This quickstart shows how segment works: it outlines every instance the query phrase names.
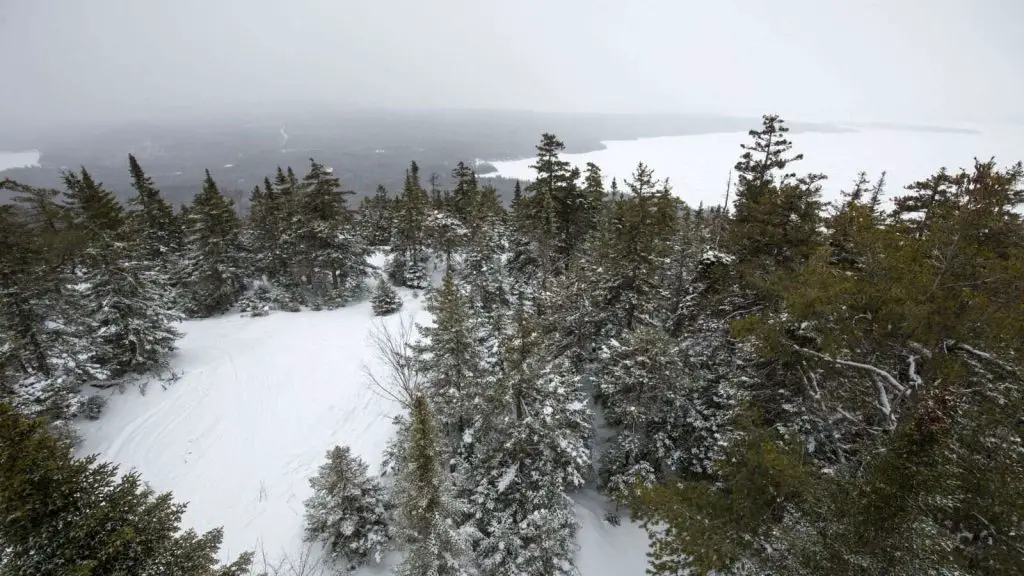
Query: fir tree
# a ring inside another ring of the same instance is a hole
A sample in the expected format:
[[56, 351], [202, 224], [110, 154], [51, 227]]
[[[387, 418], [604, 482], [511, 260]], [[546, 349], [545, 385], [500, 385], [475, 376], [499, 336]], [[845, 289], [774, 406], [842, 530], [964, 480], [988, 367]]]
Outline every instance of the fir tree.
[[41, 421], [27, 419], [15, 413], [6, 405], [0, 404], [0, 490], [0, 538], [4, 543], [4, 553], [0, 558], [0, 572], [7, 574], [61, 575], [72, 574], [176, 574], [186, 576], [241, 576], [247, 572], [252, 553], [244, 554], [230, 566], [218, 567], [218, 550], [223, 536], [219, 528], [201, 535], [191, 530], [182, 531], [179, 526], [186, 506], [174, 502], [170, 493], [157, 494], [147, 487], [135, 471], [120, 474], [116, 465], [97, 462], [95, 455], [73, 460], [69, 447], [49, 435]]
[[636, 486], [655, 484], [667, 475], [686, 476], [710, 474], [729, 435], [729, 422], [734, 404], [735, 391], [719, 386], [706, 358], [694, 357], [657, 328], [642, 328], [626, 335], [621, 342], [613, 341], [602, 351], [598, 398], [603, 407], [606, 421], [618, 430], [605, 453], [602, 465], [602, 481], [610, 494], [622, 502]]
[[75, 220], [77, 228], [86, 240], [94, 239], [104, 235], [108, 236], [120, 233], [124, 224], [124, 216], [123, 209], [113, 194], [103, 188], [102, 184], [94, 181], [90, 173], [83, 166], [79, 174], [70, 171], [63, 173], [62, 178], [66, 188], [65, 202]]
[[554, 134], [545, 133], [537, 147], [537, 159], [531, 167], [536, 171], [536, 178], [525, 190], [531, 194], [527, 210], [533, 231], [538, 241], [538, 255], [542, 262], [545, 273], [549, 275], [555, 273], [565, 265], [562, 260], [570, 251], [571, 246], [565, 234], [568, 226], [567, 219], [571, 214], [571, 200], [575, 199], [577, 171], [571, 168], [569, 162], [561, 159], [559, 154], [565, 150], [565, 146]]
[[784, 172], [791, 163], [804, 159], [802, 154], [789, 156], [793, 144], [785, 137], [789, 130], [778, 116], [764, 116], [762, 129], [749, 131], [753, 143], [742, 145], [744, 152], [735, 168], [737, 176], [735, 215], [730, 228], [729, 243], [733, 252], [742, 259], [774, 266], [789, 266], [806, 259], [816, 244], [820, 217], [820, 183], [825, 177], [819, 174], [811, 174], [797, 178], [795, 174]]
[[176, 340], [181, 336], [173, 324], [182, 318], [174, 310], [173, 294], [162, 271], [155, 264], [139, 259], [129, 252], [128, 244], [107, 240], [90, 251], [89, 258], [90, 265], [84, 280], [82, 299], [86, 309], [86, 314], [94, 328], [94, 337], [98, 346], [96, 363], [106, 368], [115, 377], [130, 372], [142, 372], [164, 365], [168, 354], [174, 350]]
[[[299, 262], [307, 281], [321, 300], [335, 300], [346, 297], [346, 289], [354, 289], [354, 285], [362, 282], [365, 276], [367, 250], [356, 230], [354, 217], [347, 207], [346, 195], [353, 193], [341, 190], [339, 180], [321, 164], [312, 159], [309, 173], [302, 179], [300, 192], [301, 204], [298, 220], [299, 229], [294, 232], [301, 247]], [[327, 295], [328, 290], [337, 294], [332, 298]], [[321, 288], [320, 283], [330, 285]]]
[[468, 532], [457, 525], [457, 519], [464, 515], [463, 506], [456, 499], [445, 467], [441, 437], [435, 424], [430, 407], [424, 395], [418, 395], [412, 403], [409, 434], [404, 463], [395, 486], [400, 538], [406, 545], [406, 555], [395, 573], [401, 576], [458, 576], [472, 573], [466, 565], [470, 544]]
[[403, 302], [400, 296], [395, 289], [385, 277], [379, 276], [373, 293], [371, 299], [372, 310], [376, 316], [384, 316], [392, 314], [401, 309]]
[[388, 523], [389, 505], [383, 488], [378, 482], [367, 475], [368, 466], [346, 446], [336, 446], [327, 452], [327, 460], [310, 480], [313, 496], [306, 500], [306, 538], [323, 541], [333, 559], [345, 561], [350, 571], [370, 561], [379, 562], [391, 539], [391, 531]]
[[221, 195], [216, 184], [207, 170], [202, 192], [195, 198], [186, 218], [186, 252], [183, 271], [183, 283], [188, 301], [188, 311], [192, 316], [206, 317], [227, 311], [237, 300], [244, 290], [244, 274], [239, 234], [239, 221], [230, 200]]
[[412, 288], [423, 288], [427, 286], [426, 267], [427, 255], [426, 251], [427, 245], [425, 228], [428, 216], [429, 200], [427, 193], [420, 184], [418, 167], [414, 161], [407, 171], [402, 195], [396, 201], [396, 236], [389, 265], [389, 275], [395, 284]]
[[517, 315], [517, 327], [502, 343], [502, 375], [489, 392], [474, 465], [469, 472], [476, 518], [482, 537], [476, 553], [483, 575], [537, 574], [577, 574], [574, 561], [577, 524], [573, 504], [566, 491], [581, 487], [590, 467], [589, 439], [590, 417], [577, 377], [565, 363], [557, 362], [545, 367], [545, 350], [522, 312]]
[[483, 360], [479, 344], [477, 328], [464, 295], [456, 284], [450, 268], [445, 275], [440, 288], [428, 296], [426, 308], [433, 314], [433, 325], [419, 327], [423, 341], [414, 348], [424, 383], [424, 391], [434, 407], [437, 421], [444, 438], [457, 453], [462, 452], [463, 436], [471, 424], [473, 414], [478, 413], [480, 406], [480, 380]]
[[464, 225], [468, 225], [478, 199], [478, 184], [474, 170], [463, 162], [459, 160], [451, 175], [456, 187], [451, 191], [452, 212]]
[[149, 176], [145, 174], [141, 166], [133, 155], [129, 154], [129, 169], [136, 196], [129, 200], [129, 205], [138, 210], [131, 214], [133, 242], [138, 243], [141, 254], [148, 261], [160, 264], [169, 276], [174, 266], [174, 260], [182, 247], [182, 230], [171, 206], [165, 201]]
[[395, 226], [395, 200], [389, 197], [386, 188], [378, 185], [374, 196], [365, 198], [360, 202], [359, 215], [360, 225], [367, 245], [373, 247], [383, 247], [391, 244]]

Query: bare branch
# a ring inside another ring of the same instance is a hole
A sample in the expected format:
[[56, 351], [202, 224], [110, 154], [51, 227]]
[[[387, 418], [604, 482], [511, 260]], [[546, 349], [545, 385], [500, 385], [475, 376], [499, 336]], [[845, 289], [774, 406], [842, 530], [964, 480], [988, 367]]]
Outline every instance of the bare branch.
[[369, 365], [363, 364], [362, 371], [377, 393], [400, 404], [406, 408], [411, 408], [412, 402], [420, 388], [420, 380], [410, 346], [415, 340], [415, 326], [410, 316], [403, 316], [397, 328], [392, 330], [385, 321], [378, 321], [371, 331], [369, 338], [376, 351], [376, 359], [381, 365], [384, 374], [378, 374]]
[[916, 362], [919, 357], [912, 355], [908, 359], [908, 371], [912, 386], [915, 389], [919, 388], [923, 383], [923, 381], [917, 371], [917, 366]]
[[906, 392], [906, 387], [901, 384], [888, 372], [882, 369], [872, 365], [851, 361], [834, 358], [799, 346], [794, 346], [795, 349], [802, 352], [825, 360], [840, 365], [866, 370], [880, 377], [901, 394]]
[[954, 349], [958, 349], [969, 353], [977, 357], [993, 363], [1011, 374], [1020, 378], [1021, 376], [1016, 367], [999, 359], [993, 355], [989, 353], [981, 351], [961, 342], [950, 341], [945, 344], [951, 345]]

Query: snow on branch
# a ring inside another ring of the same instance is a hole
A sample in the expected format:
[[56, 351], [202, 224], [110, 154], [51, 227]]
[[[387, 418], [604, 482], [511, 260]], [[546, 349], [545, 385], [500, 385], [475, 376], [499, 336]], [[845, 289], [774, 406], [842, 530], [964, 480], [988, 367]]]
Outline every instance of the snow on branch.
[[878, 376], [901, 394], [906, 393], [906, 387], [900, 383], [888, 372], [882, 369], [872, 365], [846, 360], [831, 357], [818, 352], [797, 346], [793, 346], [796, 350], [836, 364], [860, 369], [868, 371]]
[[1015, 366], [999, 359], [992, 354], [974, 348], [964, 343], [953, 341], [947, 341], [946, 346], [963, 351], [990, 362], [998, 366], [1007, 372], [1021, 379], [1021, 375]]

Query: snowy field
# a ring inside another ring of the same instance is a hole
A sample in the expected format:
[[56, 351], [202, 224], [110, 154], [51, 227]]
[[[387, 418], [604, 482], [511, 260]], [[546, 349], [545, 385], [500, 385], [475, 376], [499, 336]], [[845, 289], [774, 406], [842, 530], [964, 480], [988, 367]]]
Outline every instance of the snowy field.
[[12, 168], [30, 167], [37, 165], [40, 159], [40, 153], [37, 151], [11, 152], [6, 152], [0, 151], [0, 172]]
[[[826, 200], [836, 198], [841, 190], [848, 189], [859, 171], [866, 171], [873, 180], [884, 170], [888, 173], [888, 193], [898, 195], [906, 184], [929, 176], [943, 166], [950, 168], [971, 167], [975, 156], [984, 159], [994, 156], [1001, 165], [1024, 160], [1024, 126], [1005, 126], [1001, 127], [973, 127], [978, 133], [948, 133], [885, 129], [869, 129], [840, 133], [790, 133], [795, 152], [804, 153], [805, 159], [793, 166], [798, 173], [819, 172], [828, 175], [823, 194]], [[729, 173], [741, 154], [740, 144], [750, 140], [746, 133], [720, 133], [604, 142], [606, 149], [582, 154], [565, 155], [566, 159], [582, 168], [589, 161], [601, 167], [607, 177], [627, 178], [641, 160], [654, 169], [657, 178], [670, 178], [675, 194], [692, 206], [721, 204], [724, 199]], [[499, 171], [488, 175], [527, 180], [533, 178], [532, 159], [491, 162]]]
[[[364, 364], [374, 368], [374, 350], [368, 338], [378, 321], [365, 301], [340, 310], [296, 313], [277, 312], [260, 319], [236, 315], [187, 322], [172, 366], [182, 377], [165, 389], [154, 382], [142, 396], [136, 389], [112, 394], [107, 409], [98, 421], [81, 423], [84, 442], [80, 454], [95, 453], [126, 468], [136, 468], [156, 490], [172, 490], [178, 500], [189, 502], [184, 524], [202, 531], [223, 525], [225, 536], [222, 553], [226, 559], [248, 549], [263, 548], [271, 559], [284, 553], [296, 558], [302, 549], [303, 501], [312, 494], [307, 481], [322, 462], [329, 446], [347, 443], [377, 474], [385, 443], [392, 434], [391, 416], [398, 412], [397, 405], [374, 392], [363, 373]], [[579, 564], [584, 576], [644, 574], [647, 536], [635, 525], [610, 526], [602, 520], [603, 506], [597, 494], [583, 493], [577, 498], [581, 524]], [[384, 320], [393, 328], [412, 318], [422, 323], [430, 320], [423, 308], [423, 297], [414, 298], [411, 290], [401, 290], [405, 303], [401, 312]], [[362, 574], [384, 572], [385, 568], [370, 568]]]

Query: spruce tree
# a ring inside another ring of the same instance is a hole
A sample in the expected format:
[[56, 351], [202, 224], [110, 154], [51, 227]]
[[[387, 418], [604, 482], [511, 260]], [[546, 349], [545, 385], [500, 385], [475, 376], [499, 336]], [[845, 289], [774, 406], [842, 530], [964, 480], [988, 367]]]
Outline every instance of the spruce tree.
[[699, 357], [670, 338], [658, 328], [648, 327], [626, 334], [621, 343], [613, 340], [601, 352], [602, 370], [598, 377], [598, 399], [604, 409], [605, 420], [617, 430], [605, 452], [601, 469], [603, 485], [614, 498], [625, 502], [632, 490], [641, 485], [651, 486], [668, 476], [684, 476], [705, 475], [711, 472], [730, 433], [730, 422], [736, 394], [735, 389], [721, 386], [707, 359]]
[[428, 296], [426, 307], [433, 315], [433, 323], [419, 327], [422, 340], [415, 348], [417, 363], [424, 382], [424, 391], [436, 411], [436, 419], [445, 440], [456, 453], [462, 452], [464, 435], [471, 425], [473, 415], [479, 413], [481, 402], [482, 351], [479, 346], [478, 326], [471, 315], [465, 296], [456, 284], [453, 272], [449, 269], [445, 275], [440, 288]]
[[375, 316], [384, 316], [392, 314], [398, 311], [402, 307], [403, 303], [401, 297], [387, 279], [383, 276], [379, 276], [373, 293], [371, 297], [371, 306]]
[[206, 317], [225, 312], [235, 303], [245, 288], [245, 278], [239, 234], [240, 224], [231, 201], [220, 194], [216, 184], [207, 169], [202, 192], [195, 197], [186, 219], [186, 251], [183, 266], [182, 281], [188, 302], [187, 311], [193, 316]]
[[82, 301], [81, 290], [85, 285], [72, 269], [71, 258], [79, 249], [68, 245], [78, 239], [70, 211], [55, 201], [59, 192], [29, 187], [5, 180], [2, 186], [15, 192], [14, 203], [0, 207], [0, 332], [6, 336], [0, 346], [0, 393], [23, 413], [47, 417], [48, 422], [65, 425], [80, 411], [82, 398], [76, 392], [86, 382], [107, 379], [108, 373], [95, 363], [97, 352], [94, 326]]
[[789, 155], [793, 144], [785, 137], [789, 130], [778, 116], [765, 115], [761, 130], [750, 130], [752, 144], [742, 144], [744, 152], [735, 168], [737, 175], [735, 214], [731, 224], [728, 244], [735, 255], [758, 266], [790, 266], [805, 260], [816, 245], [820, 218], [820, 183], [825, 177], [819, 174], [810, 174], [799, 178], [794, 174], [785, 172], [792, 163], [803, 159], [803, 154]]
[[181, 335], [173, 325], [182, 318], [174, 311], [173, 293], [159, 265], [139, 258], [139, 254], [130, 254], [131, 246], [126, 243], [106, 240], [88, 252], [89, 267], [84, 279], [85, 287], [82, 296], [87, 315], [94, 328], [93, 336], [98, 348], [95, 362], [115, 377], [131, 372], [144, 372], [164, 365], [168, 354], [175, 349], [175, 342]]
[[537, 146], [537, 159], [530, 167], [536, 171], [536, 178], [525, 190], [530, 193], [527, 212], [538, 244], [538, 255], [546, 275], [555, 274], [564, 267], [564, 259], [571, 250], [571, 243], [566, 235], [576, 190], [575, 181], [579, 173], [571, 167], [569, 162], [561, 159], [559, 154], [565, 150], [565, 144], [552, 134], [546, 132]]
[[121, 232], [124, 225], [124, 211], [114, 195], [93, 179], [90, 173], [82, 166], [80, 173], [64, 172], [62, 178], [66, 188], [65, 195], [65, 203], [71, 211], [79, 233], [86, 241], [100, 237], [114, 235]]
[[451, 192], [452, 212], [464, 225], [468, 225], [478, 199], [478, 183], [474, 170], [463, 162], [459, 160], [451, 175], [456, 185]]
[[132, 241], [138, 244], [142, 257], [161, 266], [169, 276], [174, 267], [174, 261], [182, 247], [182, 232], [180, 224], [171, 207], [163, 198], [159, 191], [133, 155], [129, 153], [129, 170], [136, 196], [129, 200], [129, 205], [137, 210], [131, 214], [131, 231]]
[[355, 228], [355, 220], [347, 205], [346, 196], [353, 193], [341, 190], [339, 181], [325, 166], [311, 159], [310, 172], [302, 179], [299, 191], [301, 207], [297, 219], [299, 229], [294, 232], [301, 248], [298, 262], [308, 283], [321, 302], [331, 302], [345, 299], [365, 277], [367, 250]]
[[309, 481], [314, 494], [305, 502], [306, 514], [306, 539], [323, 541], [334, 562], [345, 561], [348, 569], [352, 570], [368, 562], [379, 562], [391, 539], [391, 531], [388, 522], [390, 504], [381, 485], [367, 475], [368, 467], [362, 459], [352, 454], [348, 446], [336, 446], [327, 452], [327, 460]]
[[419, 168], [413, 161], [406, 173], [405, 182], [402, 195], [396, 200], [396, 235], [389, 264], [389, 275], [395, 284], [411, 288], [425, 288], [427, 284], [426, 268], [427, 256], [427, 241], [425, 228], [429, 212], [429, 199], [427, 193], [422, 187], [419, 180]]
[[468, 531], [458, 525], [457, 520], [465, 514], [463, 506], [454, 496], [454, 491], [446, 469], [443, 453], [443, 441], [435, 423], [429, 403], [424, 395], [418, 395], [413, 401], [411, 408], [410, 426], [404, 464], [396, 481], [395, 491], [399, 536], [406, 546], [405, 557], [395, 572], [400, 576], [459, 576], [472, 573], [467, 565], [470, 540]]
[[573, 504], [566, 492], [582, 486], [590, 468], [589, 437], [591, 428], [589, 412], [576, 375], [564, 361], [546, 365], [545, 349], [525, 315], [521, 311], [516, 317], [516, 327], [502, 343], [502, 375], [489, 391], [474, 464], [468, 473], [477, 524], [482, 536], [476, 555], [483, 575], [536, 574], [577, 574], [574, 561], [577, 525]]
[[191, 530], [182, 531], [179, 526], [186, 506], [173, 501], [171, 493], [156, 494], [145, 485], [136, 471], [119, 474], [117, 466], [97, 461], [95, 455], [73, 460], [69, 446], [50, 436], [42, 421], [21, 417], [8, 406], [0, 404], [0, 488], [0, 538], [4, 543], [4, 552], [0, 559], [0, 572], [7, 574], [59, 575], [76, 574], [173, 574], [187, 576], [241, 576], [247, 573], [252, 553], [245, 553], [229, 566], [218, 566], [218, 552], [222, 537], [220, 528], [200, 535]]

